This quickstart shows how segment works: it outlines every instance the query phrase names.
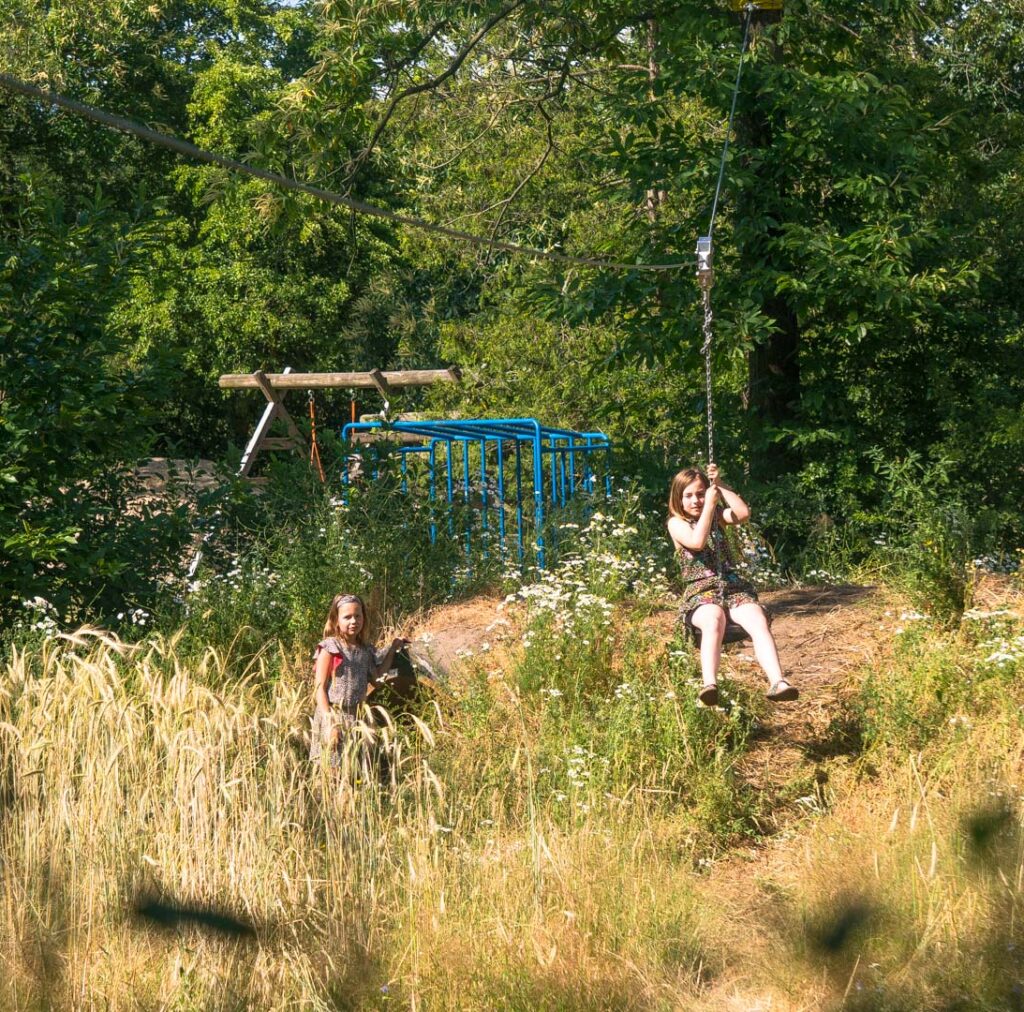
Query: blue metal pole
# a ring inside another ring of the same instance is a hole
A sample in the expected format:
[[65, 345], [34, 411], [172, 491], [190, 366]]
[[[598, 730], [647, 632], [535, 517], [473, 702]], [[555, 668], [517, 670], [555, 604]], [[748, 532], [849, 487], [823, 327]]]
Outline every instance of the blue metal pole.
[[451, 439], [446, 439], [446, 457], [447, 479], [446, 488], [448, 508], [448, 528], [450, 537], [454, 537], [454, 516], [453, 512], [454, 488], [452, 451], [453, 445]]
[[470, 505], [470, 471], [469, 444], [468, 440], [463, 440], [463, 478], [464, 500], [467, 514], [464, 520], [464, 528], [466, 540], [466, 544], [465, 551], [468, 559], [471, 552]]
[[575, 436], [569, 436], [569, 480], [570, 484], [569, 491], [569, 497], [573, 499], [576, 489], [576, 447]]
[[522, 502], [522, 477], [521, 444], [517, 437], [515, 444], [516, 464], [516, 504], [518, 551], [520, 566], [523, 564], [525, 552], [524, 545], [524, 518]]
[[504, 440], [499, 437], [497, 441], [497, 484], [498, 506], [499, 548], [501, 559], [504, 564], [506, 552], [505, 539], [506, 535], [505, 512], [504, 465]]
[[534, 515], [535, 529], [535, 541], [537, 548], [538, 568], [545, 569], [545, 547], [543, 530], [544, 522], [543, 470], [541, 432], [539, 423], [534, 421], [532, 442], [533, 446]]
[[550, 452], [550, 480], [551, 484], [550, 491], [550, 500], [552, 505], [557, 505], [558, 500], [557, 493], [556, 466], [557, 447], [554, 435], [549, 435], [548, 438]]
[[486, 464], [486, 439], [480, 439], [480, 458], [481, 502], [481, 522], [483, 557], [488, 558], [488, 537], [489, 525], [488, 508], [489, 510]]
[[430, 440], [430, 446], [428, 459], [429, 463], [429, 498], [431, 505], [430, 539], [432, 545], [436, 544], [437, 536], [437, 529], [436, 520], [434, 512], [436, 501], [436, 440]]
[[562, 508], [566, 505], [567, 501], [566, 488], [566, 447], [559, 447], [558, 457], [560, 501]]

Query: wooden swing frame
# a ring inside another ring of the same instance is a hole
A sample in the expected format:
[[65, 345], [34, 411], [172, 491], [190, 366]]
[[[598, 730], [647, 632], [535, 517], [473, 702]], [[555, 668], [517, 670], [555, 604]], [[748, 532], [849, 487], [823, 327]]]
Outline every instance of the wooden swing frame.
[[[394, 388], [431, 385], [438, 383], [457, 383], [461, 381], [461, 371], [456, 367], [432, 370], [414, 370], [346, 372], [297, 373], [288, 368], [280, 373], [266, 373], [260, 370], [245, 374], [223, 374], [217, 382], [221, 389], [259, 389], [268, 402], [242, 454], [238, 476], [248, 478], [260, 453], [267, 451], [288, 450], [305, 456], [311, 451], [283, 402], [288, 390], [345, 389], [377, 389], [387, 406]], [[271, 428], [277, 419], [284, 423], [288, 436], [269, 436]]]

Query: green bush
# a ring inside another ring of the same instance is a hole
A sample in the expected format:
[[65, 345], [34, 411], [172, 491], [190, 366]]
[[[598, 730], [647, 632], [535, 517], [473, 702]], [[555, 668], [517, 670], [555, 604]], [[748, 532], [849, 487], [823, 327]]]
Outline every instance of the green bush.
[[[753, 711], [745, 689], [723, 679], [724, 707], [712, 710], [697, 704], [698, 666], [694, 653], [679, 641], [659, 643], [641, 621], [651, 601], [665, 602], [665, 563], [653, 553], [635, 502], [627, 501], [595, 515], [577, 534], [577, 550], [566, 554], [556, 567], [509, 596], [526, 614], [520, 618], [521, 640], [511, 646], [511, 665], [494, 667], [487, 653], [479, 658], [458, 720], [460, 732], [489, 741], [509, 737], [506, 749], [487, 748], [476, 771], [463, 774], [485, 791], [499, 784], [516, 784], [506, 803], [516, 808], [523, 792], [565, 825], [582, 822], [597, 808], [616, 808], [679, 814], [693, 836], [712, 846], [752, 830], [757, 799], [735, 771], [753, 728]], [[509, 714], [509, 691], [515, 702], [515, 717]]]
[[304, 461], [293, 459], [272, 466], [269, 482], [257, 496], [245, 490], [223, 496], [216, 515], [208, 517], [210, 538], [205, 547], [204, 562], [184, 601], [185, 613], [168, 616], [168, 628], [185, 618], [184, 642], [198, 652], [213, 644], [240, 660], [262, 650], [269, 643], [281, 642], [289, 653], [311, 649], [319, 637], [331, 598], [340, 591], [360, 594], [367, 602], [372, 637], [399, 625], [409, 615], [498, 580], [498, 559], [484, 557], [482, 546], [473, 544], [467, 557], [461, 534], [451, 535], [441, 517], [424, 500], [401, 490], [400, 478], [384, 460], [377, 478], [357, 481], [344, 488], [319, 482]]
[[114, 212], [100, 195], [71, 219], [60, 204], [32, 192], [30, 204], [19, 209], [14, 225], [0, 230], [0, 297], [5, 308], [0, 331], [0, 613], [3, 623], [27, 618], [21, 602], [41, 598], [50, 603], [58, 620], [70, 624], [91, 620], [117, 624], [119, 615], [152, 609], [163, 594], [165, 577], [176, 567], [190, 534], [187, 512], [174, 493], [142, 495], [130, 472], [151, 445], [153, 417], [149, 408], [155, 377], [131, 371], [121, 363], [118, 344], [109, 332], [108, 317], [115, 300], [159, 239], [159, 221], [142, 222]]

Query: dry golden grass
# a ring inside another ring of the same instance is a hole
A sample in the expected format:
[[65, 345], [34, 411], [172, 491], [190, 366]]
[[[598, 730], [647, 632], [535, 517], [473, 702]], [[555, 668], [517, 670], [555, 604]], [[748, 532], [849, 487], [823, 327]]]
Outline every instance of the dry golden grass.
[[[191, 667], [180, 659], [173, 637], [130, 648], [99, 632], [84, 632], [7, 658], [0, 679], [0, 1007], [136, 1009], [339, 1008], [488, 1009], [941, 1009], [967, 996], [967, 1008], [1013, 1008], [1024, 860], [1017, 801], [1024, 765], [1018, 690], [984, 691], [985, 715], [909, 754], [898, 749], [834, 763], [824, 804], [768, 840], [698, 869], [687, 814], [636, 797], [607, 800], [567, 820], [538, 789], [527, 746], [540, 724], [507, 689], [486, 736], [439, 716], [386, 731], [393, 782], [318, 768], [307, 762], [308, 687], [301, 678], [271, 682], [259, 662], [234, 682], [213, 650]], [[132, 912], [152, 897], [177, 908], [218, 912], [253, 928], [252, 939], [195, 926], [162, 929]], [[937, 631], [933, 652], [972, 649]]]
[[[389, 789], [309, 765], [301, 735], [308, 713], [307, 688], [280, 682], [268, 693], [260, 667], [229, 690], [212, 691], [207, 684], [226, 684], [219, 657], [210, 651], [195, 672], [182, 669], [171, 640], [131, 649], [106, 636], [85, 632], [46, 646], [39, 655], [15, 654], [5, 668], [0, 697], [0, 768], [5, 815], [0, 843], [4, 887], [0, 929], [0, 1001], [4, 1007], [202, 1008], [369, 1007], [388, 999], [423, 1008], [488, 1008], [504, 993], [513, 1007], [652, 1007], [696, 986], [702, 971], [699, 918], [691, 902], [687, 857], [668, 858], [645, 840], [642, 818], [615, 827], [599, 819], [567, 833], [523, 797], [527, 820], [509, 822], [500, 791], [453, 798], [426, 762], [426, 726], [392, 734], [397, 785]], [[131, 913], [141, 899], [155, 896], [180, 907], [218, 910], [256, 928], [255, 940], [237, 940], [195, 927], [160, 933]]]

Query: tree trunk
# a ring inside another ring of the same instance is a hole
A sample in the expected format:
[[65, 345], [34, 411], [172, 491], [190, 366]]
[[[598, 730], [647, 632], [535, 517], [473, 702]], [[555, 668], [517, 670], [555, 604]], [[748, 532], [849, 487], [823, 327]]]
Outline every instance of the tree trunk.
[[[748, 354], [748, 375], [745, 402], [751, 475], [756, 479], [768, 480], [800, 467], [800, 454], [792, 448], [775, 440], [774, 433], [797, 418], [800, 392], [800, 328], [796, 314], [785, 295], [770, 295], [761, 308], [774, 324], [773, 334]], [[740, 220], [755, 221], [762, 217], [765, 204], [776, 204], [784, 198], [787, 179], [778, 172], [770, 153], [776, 133], [782, 127], [764, 107], [748, 101], [745, 112], [736, 118], [736, 145], [739, 152], [759, 150], [763, 153], [758, 162], [761, 178], [743, 199], [739, 212]], [[779, 229], [769, 225], [761, 235], [752, 235], [741, 252], [741, 262], [763, 271]], [[751, 45], [769, 44], [774, 63], [781, 61], [781, 49], [774, 40], [764, 40], [761, 27], [752, 28]], [[760, 89], [747, 88], [747, 95], [756, 95]], [[779, 216], [767, 215], [769, 220]]]
[[[648, 61], [648, 76], [649, 80], [648, 97], [651, 103], [655, 102], [654, 84], [658, 77], [659, 69], [655, 54], [657, 37], [657, 23], [653, 18], [648, 21], [647, 43]], [[658, 209], [665, 203], [667, 195], [665, 190], [652, 187], [647, 190], [646, 197], [646, 205], [648, 220], [653, 224], [657, 219]]]

